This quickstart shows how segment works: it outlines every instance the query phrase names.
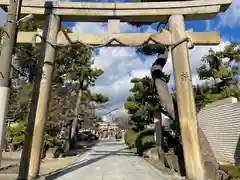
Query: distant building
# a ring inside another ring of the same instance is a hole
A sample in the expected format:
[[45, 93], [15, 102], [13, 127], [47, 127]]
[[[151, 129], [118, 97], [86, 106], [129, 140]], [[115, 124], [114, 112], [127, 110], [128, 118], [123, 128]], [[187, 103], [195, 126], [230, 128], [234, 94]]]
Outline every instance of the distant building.
[[98, 130], [98, 136], [101, 138], [111, 138], [115, 137], [116, 134], [120, 132], [121, 132], [119, 127], [118, 127], [117, 123], [109, 122], [100, 122], [98, 123], [99, 125], [97, 132]]
[[98, 128], [102, 130], [114, 130], [119, 128], [117, 124], [112, 122], [99, 122], [98, 125], [99, 123], [99, 127]]

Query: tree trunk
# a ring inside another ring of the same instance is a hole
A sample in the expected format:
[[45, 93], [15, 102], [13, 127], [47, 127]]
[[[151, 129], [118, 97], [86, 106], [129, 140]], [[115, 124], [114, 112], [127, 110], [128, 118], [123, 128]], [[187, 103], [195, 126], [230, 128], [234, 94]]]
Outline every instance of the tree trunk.
[[155, 141], [158, 152], [159, 159], [163, 161], [164, 161], [164, 152], [162, 146], [163, 148], [163, 142], [162, 127], [162, 120], [161, 113], [155, 120], [155, 124], [154, 122], [155, 126], [154, 128], [155, 132]]
[[79, 88], [78, 92], [77, 99], [74, 112], [75, 114], [75, 118], [73, 119], [71, 131], [71, 148], [75, 148], [74, 147], [76, 144], [76, 137], [78, 133], [78, 123], [79, 109], [82, 102], [83, 88], [82, 90], [83, 86], [83, 81], [84, 80], [80, 81]]
[[71, 125], [70, 125], [66, 127], [64, 134], [65, 140], [64, 149], [64, 153], [68, 152], [70, 150], [71, 136]]

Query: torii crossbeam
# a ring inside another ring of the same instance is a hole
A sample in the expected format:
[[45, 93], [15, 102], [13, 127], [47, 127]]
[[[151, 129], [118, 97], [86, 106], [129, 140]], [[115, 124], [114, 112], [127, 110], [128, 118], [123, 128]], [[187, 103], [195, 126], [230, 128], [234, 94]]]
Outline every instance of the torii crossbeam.
[[[213, 18], [219, 13], [226, 11], [231, 4], [233, 0], [197, 0], [166, 2], [128, 3], [99, 3], [77, 2], [37, 2], [28, 0], [23, 2], [21, 10], [21, 16], [33, 15], [36, 20], [46, 20], [43, 34], [39, 34], [45, 42], [38, 38], [36, 43], [42, 42], [42, 60], [44, 64], [42, 68], [42, 76], [33, 136], [32, 150], [30, 158], [29, 179], [33, 179], [38, 176], [40, 160], [41, 149], [43, 141], [44, 125], [47, 118], [52, 76], [54, 70], [55, 56], [56, 46], [68, 45], [72, 41], [80, 41], [88, 45], [103, 45], [109, 40], [114, 39], [116, 40], [106, 46], [135, 46], [146, 42], [145, 45], [149, 44], [169, 46], [173, 47], [172, 50], [173, 66], [175, 79], [177, 100], [178, 106], [182, 140], [183, 144], [185, 163], [188, 180], [205, 180], [205, 173], [199, 145], [196, 113], [193, 92], [188, 50], [188, 41], [195, 45], [216, 45], [220, 43], [220, 37], [218, 33], [210, 32], [193, 32], [185, 30], [184, 20], [204, 20]], [[109, 32], [105, 34], [65, 34], [59, 33], [60, 20], [74, 22], [109, 22]], [[152, 23], [157, 22], [168, 23], [169, 30], [158, 34], [120, 34], [120, 22]], [[36, 32], [19, 32], [17, 42], [20, 43], [33, 43], [32, 39], [36, 36]], [[9, 77], [8, 71], [9, 65], [5, 66], [0, 66], [0, 73], [5, 77]], [[0, 0], [0, 6], [6, 7], [6, 10], [9, 5], [9, 0]], [[8, 37], [6, 36], [3, 42], [3, 48], [8, 42]], [[22, 167], [22, 170], [28, 170], [28, 167]], [[13, 22], [6, 22], [8, 24]]]
[[[23, 1], [21, 12], [23, 16], [25, 15], [34, 14], [37, 19], [44, 19], [45, 14], [50, 12], [53, 8], [56, 15], [60, 16], [62, 21], [93, 22], [106, 22], [110, 19], [120, 19], [121, 22], [167, 22], [170, 15], [175, 14], [180, 14], [184, 15], [185, 20], [199, 20], [210, 19], [214, 17], [221, 12], [225, 12], [230, 5], [232, 0], [198, 0], [182, 1], [160, 2], [132, 3], [112, 3], [70, 2], [43, 2], [29, 1]], [[9, 6], [9, 0], [1, 0], [0, 5]]]
[[[184, 15], [185, 20], [192, 20], [209, 19], [215, 17], [220, 12], [224, 12], [232, 2], [229, 0], [212, 0], [210, 1], [175, 1], [170, 3], [168, 2], [128, 3], [107, 3], [71, 2], [42, 2], [24, 1], [21, 10], [22, 17], [30, 14], [34, 15], [34, 19], [43, 19], [46, 13], [54, 12], [54, 14], [59, 15], [63, 21], [78, 21], [85, 22], [83, 21], [98, 22], [107, 22], [111, 19], [117, 19], [121, 22], [139, 22], [139, 18], [143, 22], [167, 22], [169, 15], [178, 13]], [[118, 40], [118, 42], [109, 43], [108, 46], [124, 46], [127, 44], [131, 46], [152, 44], [150, 45], [164, 45], [171, 46], [171, 34], [168, 32], [158, 34], [134, 34], [136, 33], [124, 34], [117, 33], [109, 34], [74, 34], [70, 33], [69, 36], [72, 41], [80, 41], [86, 44], [93, 45], [103, 45], [109, 39], [114, 38]], [[188, 33], [194, 45], [216, 45], [220, 43], [220, 37], [218, 33], [212, 32], [190, 32]], [[35, 32], [19, 32], [17, 43], [32, 43], [32, 39], [36, 35]], [[60, 33], [57, 40], [57, 44], [65, 45], [69, 43]], [[2, 0], [0, 3], [1, 6], [8, 6], [10, 0]], [[35, 43], [39, 43], [42, 41], [38, 38]]]
[[[152, 34], [142, 33], [117, 33], [109, 34], [111, 33], [99, 34], [86, 34], [68, 33], [69, 38], [73, 41], [78, 41], [84, 44], [95, 46], [99, 46], [103, 45], [107, 43], [112, 39], [118, 40], [110, 42], [107, 46], [133, 46], [144, 45], [167, 46], [171, 46], [172, 42], [171, 41], [171, 36], [170, 32], [166, 31], [161, 33]], [[194, 45], [218, 45], [220, 42], [220, 37], [219, 33], [213, 32], [187, 32], [187, 33], [191, 38]], [[35, 43], [39, 44], [43, 41], [39, 37], [35, 38], [36, 35], [36, 32], [19, 32], [18, 35], [17, 43], [22, 44], [26, 44], [33, 43], [33, 40], [36, 39]], [[57, 45], [61, 46], [67, 45], [70, 43], [61, 32], [58, 34]], [[42, 31], [38, 34], [42, 35]]]

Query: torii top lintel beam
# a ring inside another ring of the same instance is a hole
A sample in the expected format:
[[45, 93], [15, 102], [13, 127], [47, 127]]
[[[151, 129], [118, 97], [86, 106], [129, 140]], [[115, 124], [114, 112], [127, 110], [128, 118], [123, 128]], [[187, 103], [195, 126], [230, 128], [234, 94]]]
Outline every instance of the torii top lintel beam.
[[[78, 2], [38, 2], [29, 0], [27, 1], [23, 1], [21, 12], [22, 15], [35, 14], [37, 19], [44, 19], [46, 13], [48, 13], [52, 10], [55, 14], [61, 16], [62, 21], [97, 22], [107, 22], [110, 18], [120, 19], [121, 22], [146, 22], [150, 23], [155, 22], [167, 22], [169, 15], [176, 14], [181, 14], [185, 16], [185, 20], [201, 20], [210, 19], [214, 17], [221, 12], [225, 12], [231, 4], [233, 0], [191, 0], [185, 1], [163, 2], [134, 3], [100, 3]], [[9, 0], [0, 0], [0, 6], [9, 6]]]

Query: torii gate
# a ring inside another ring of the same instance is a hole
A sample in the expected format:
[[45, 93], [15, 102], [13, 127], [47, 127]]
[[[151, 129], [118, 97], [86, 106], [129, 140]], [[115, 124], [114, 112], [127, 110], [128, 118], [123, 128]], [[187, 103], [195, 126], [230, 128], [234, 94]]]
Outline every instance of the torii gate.
[[[76, 2], [42, 2], [24, 1], [21, 10], [21, 15], [33, 15], [35, 19], [46, 19], [43, 35], [44, 42], [42, 46], [43, 50], [42, 60], [44, 62], [38, 103], [35, 122], [29, 171], [29, 178], [33, 179], [37, 177], [39, 169], [41, 149], [43, 141], [44, 125], [47, 118], [48, 104], [50, 96], [53, 70], [53, 65], [55, 62], [55, 47], [60, 46], [67, 45], [75, 41], [82, 42], [89, 45], [124, 46], [129, 45], [133, 46], [138, 45], [145, 45], [149, 44], [153, 45], [174, 46], [172, 50], [173, 65], [180, 122], [187, 176], [188, 180], [205, 180], [203, 162], [201, 157], [198, 137], [196, 111], [193, 93], [188, 50], [188, 46], [197, 45], [218, 45], [220, 42], [220, 37], [218, 33], [212, 32], [189, 32], [185, 31], [184, 20], [202, 20], [214, 18], [218, 13], [226, 11], [231, 4], [231, 0], [213, 0], [209, 1], [201, 0], [188, 0], [190, 1], [160, 2], [134, 3], [98, 3]], [[109, 22], [109, 34], [85, 34], [79, 35], [62, 33], [58, 33], [61, 19], [62, 21], [91, 22]], [[119, 26], [120, 22], [138, 22], [143, 23], [164, 22], [168, 22], [169, 30], [162, 33], [154, 34], [121, 34]], [[17, 43], [32, 43], [32, 39], [36, 37], [36, 32], [19, 32], [18, 35]], [[1, 0], [0, 5], [9, 6], [9, 0]], [[38, 39], [36, 43], [40, 43], [42, 39]]]

